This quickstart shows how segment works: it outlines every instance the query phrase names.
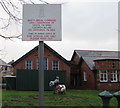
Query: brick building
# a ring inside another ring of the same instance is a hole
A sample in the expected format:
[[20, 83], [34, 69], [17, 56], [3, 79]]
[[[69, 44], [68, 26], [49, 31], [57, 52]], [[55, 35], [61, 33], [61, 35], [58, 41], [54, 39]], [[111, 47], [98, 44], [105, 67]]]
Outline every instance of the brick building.
[[[49, 45], [44, 44], [44, 50], [45, 48], [44, 55], [44, 69], [47, 70], [64, 70], [66, 71], [67, 87], [76, 89], [93, 90], [97, 90], [95, 89], [102, 90], [119, 90], [120, 88], [120, 59], [118, 56], [118, 52], [116, 51], [102, 51], [84, 50], [75, 50], [71, 59], [71, 61], [68, 61], [59, 54], [54, 50], [48, 46]], [[24, 55], [12, 64], [14, 69], [14, 75], [16, 75], [16, 70], [19, 69], [38, 69], [38, 46], [36, 47]]]
[[71, 84], [72, 88], [85, 89], [91, 89], [108, 90], [119, 90], [120, 88], [120, 58], [118, 58], [118, 52], [116, 51], [95, 51], [89, 50], [91, 51], [85, 50], [75, 50], [71, 60], [72, 65], [73, 63], [71, 74]]
[[[47, 45], [44, 42], [44, 69], [47, 70], [65, 70], [66, 72], [67, 85], [69, 88], [70, 84], [70, 70], [71, 72], [70, 68], [71, 70], [70, 62], [68, 61], [64, 58], [51, 48]], [[16, 70], [19, 69], [38, 69], [38, 46], [34, 48], [30, 51], [24, 55], [12, 64], [14, 69], [13, 72], [15, 76], [16, 74]]]

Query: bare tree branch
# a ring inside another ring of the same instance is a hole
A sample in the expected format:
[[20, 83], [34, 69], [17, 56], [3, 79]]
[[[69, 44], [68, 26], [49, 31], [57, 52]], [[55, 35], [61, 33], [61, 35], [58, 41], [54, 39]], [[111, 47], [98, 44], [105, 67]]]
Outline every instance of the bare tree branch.
[[4, 36], [0, 34], [0, 38], [1, 37], [5, 39], [14, 39], [12, 38], [22, 39], [20, 37], [23, 35], [13, 36], [7, 36], [9, 37], [5, 36]]
[[4, 2], [0, 2], [1, 5], [5, 11], [10, 17], [16, 21], [23, 20], [21, 19], [16, 16], [12, 14]]
[[43, 0], [38, 0], [44, 3], [49, 4], [49, 3]]
[[[9, 1], [12, 6], [14, 10], [18, 10], [19, 7], [15, 6], [11, 1], [12, 0], [9, 0]], [[20, 12], [20, 11], [19, 10], [19, 12]]]
[[[8, 27], [10, 24], [10, 16], [8, 20], [7, 18], [8, 23], [2, 27], [0, 29], [4, 29]], [[2, 20], [4, 20], [3, 18]]]
[[[1, 0], [0, 2], [0, 6], [1, 6], [6, 16], [0, 16], [0, 20], [2, 24], [0, 28], [2, 30], [7, 30], [11, 29], [11, 27], [13, 23], [17, 25], [17, 26], [20, 25], [21, 27], [22, 21], [22, 17], [21, 19], [22, 15], [22, 11], [21, 8], [22, 10], [22, 5], [25, 4], [29, 3], [34, 4], [36, 3], [32, 1], [34, 0], [28, 0], [27, 2], [24, 0], [17, 0], [17, 2], [15, 2], [11, 0]], [[0, 36], [1, 37], [5, 39], [11, 39], [16, 38], [21, 39], [21, 35], [17, 36], [13, 35], [15, 36], [7, 36], [1, 33]], [[49, 3], [43, 0], [38, 0], [41, 2], [46, 4], [50, 4]]]
[[18, 0], [22, 3], [20, 4], [26, 4], [28, 3], [23, 0]]
[[31, 0], [29, 1], [33, 4], [36, 4]]

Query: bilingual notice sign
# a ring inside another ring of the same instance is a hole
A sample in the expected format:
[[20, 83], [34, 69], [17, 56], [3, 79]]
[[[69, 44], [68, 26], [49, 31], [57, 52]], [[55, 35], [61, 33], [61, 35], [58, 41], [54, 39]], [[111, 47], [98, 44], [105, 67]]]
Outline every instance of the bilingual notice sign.
[[25, 41], [61, 41], [61, 5], [59, 4], [24, 4], [23, 7], [23, 19], [22, 36], [22, 40]]

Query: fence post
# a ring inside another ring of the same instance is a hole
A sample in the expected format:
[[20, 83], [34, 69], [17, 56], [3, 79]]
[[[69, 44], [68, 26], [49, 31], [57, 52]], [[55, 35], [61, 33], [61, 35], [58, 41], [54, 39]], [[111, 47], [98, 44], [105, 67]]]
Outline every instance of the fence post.
[[98, 94], [100, 95], [97, 96], [101, 97], [101, 98], [103, 102], [103, 108], [109, 108], [110, 107], [109, 104], [110, 99], [114, 96], [109, 92], [105, 90], [106, 91], [104, 91]]

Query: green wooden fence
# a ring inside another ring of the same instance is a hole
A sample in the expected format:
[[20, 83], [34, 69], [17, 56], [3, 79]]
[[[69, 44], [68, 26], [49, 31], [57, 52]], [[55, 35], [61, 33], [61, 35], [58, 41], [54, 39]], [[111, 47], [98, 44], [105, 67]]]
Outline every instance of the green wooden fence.
[[[38, 90], [38, 70], [17, 70], [16, 75], [16, 90]], [[66, 84], [66, 71], [57, 71], [49, 70], [45, 70], [44, 73], [44, 90], [53, 90], [53, 87], [49, 87], [49, 83], [51, 80], [55, 80], [55, 77], [58, 76], [59, 76], [60, 80], [61, 85], [62, 84]]]

